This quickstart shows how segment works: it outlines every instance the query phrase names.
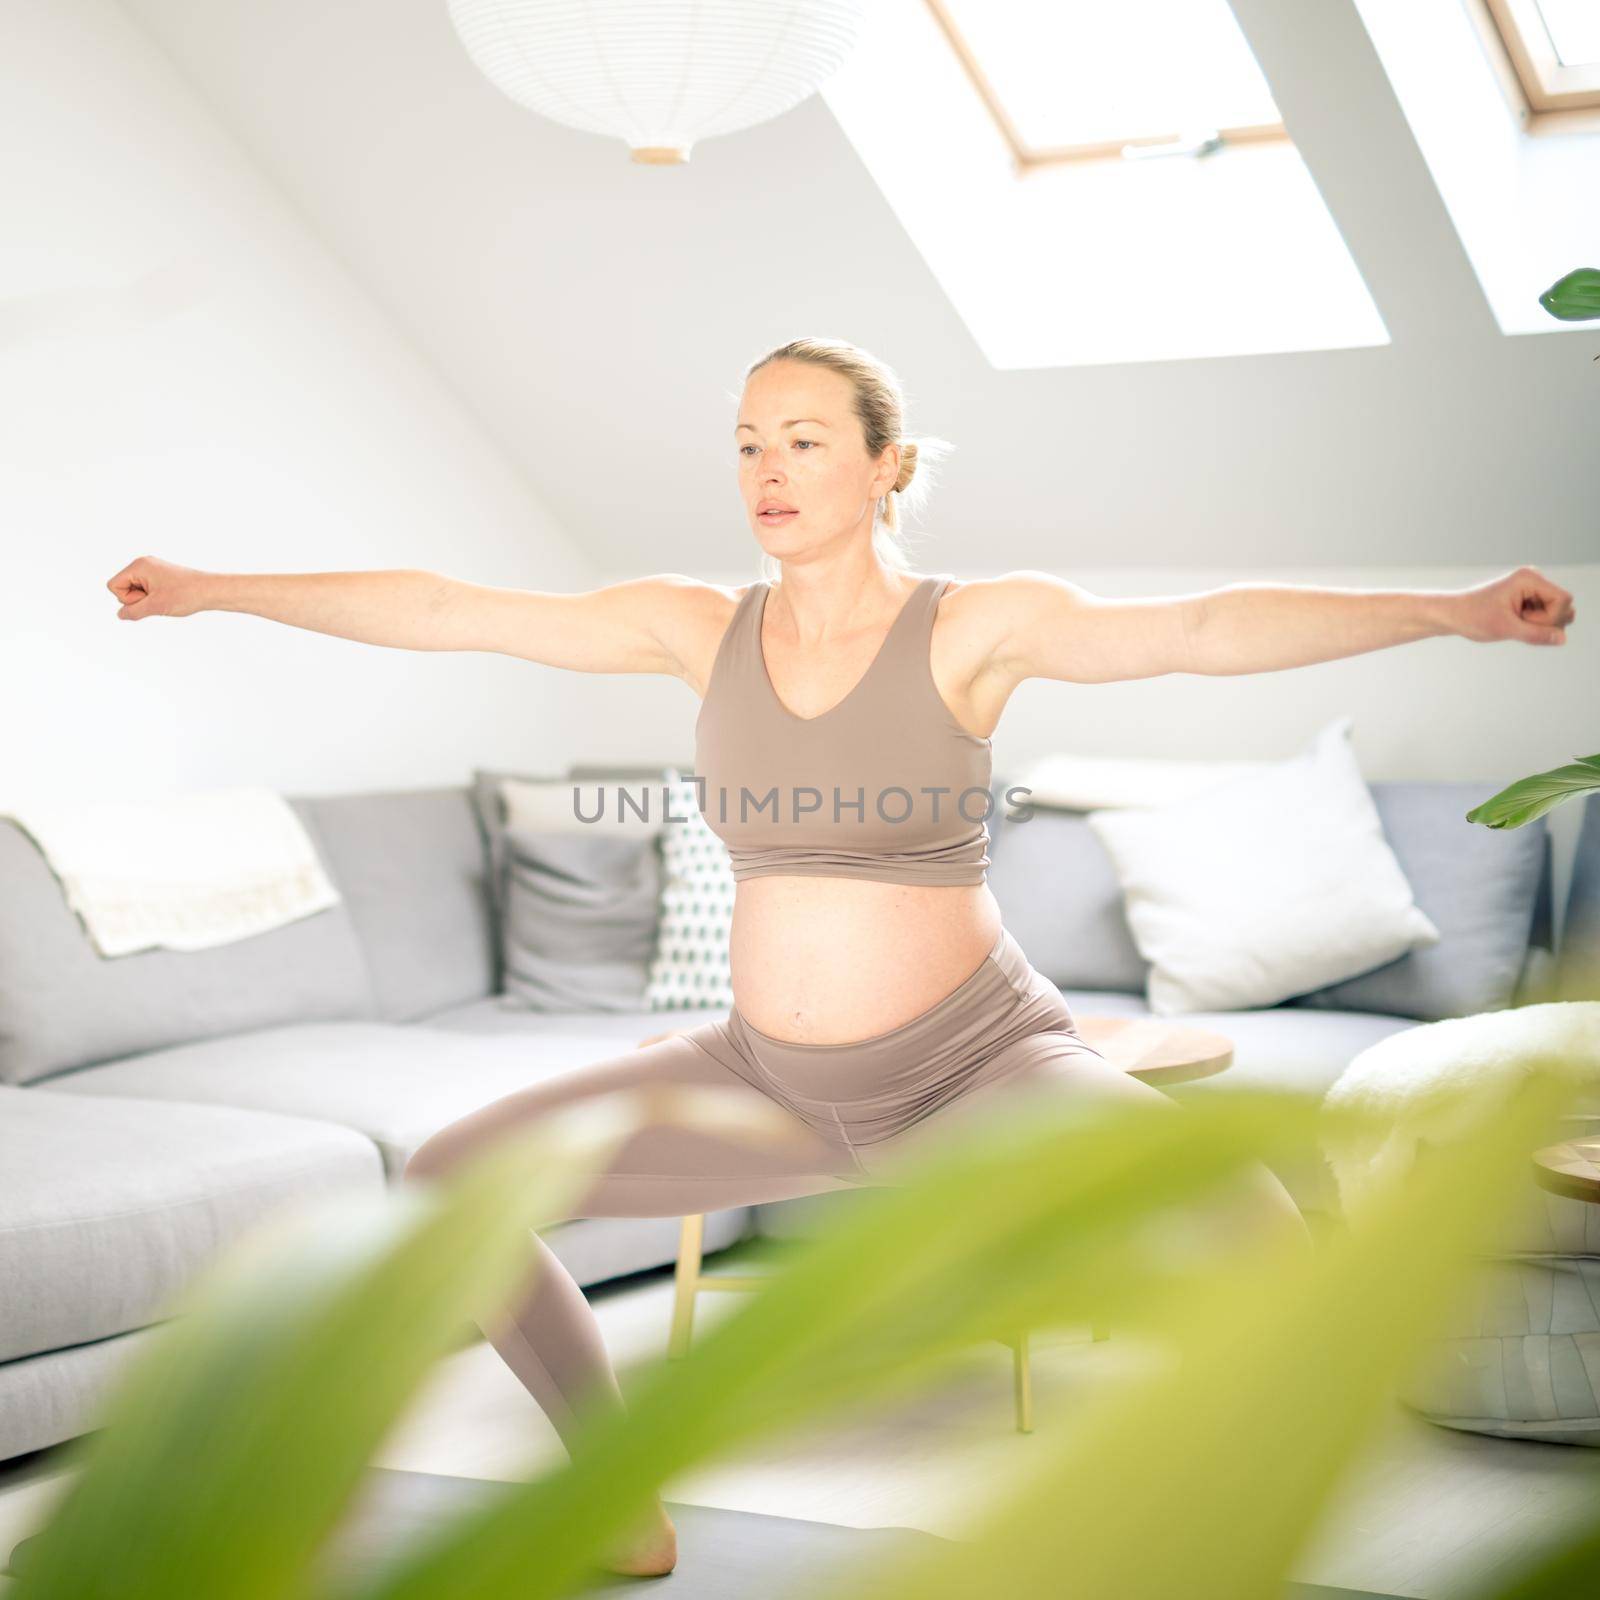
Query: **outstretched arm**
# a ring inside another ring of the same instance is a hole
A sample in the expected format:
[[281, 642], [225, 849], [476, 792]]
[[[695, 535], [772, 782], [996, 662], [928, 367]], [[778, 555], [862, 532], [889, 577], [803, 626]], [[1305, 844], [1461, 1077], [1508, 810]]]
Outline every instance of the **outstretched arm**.
[[482, 585], [423, 569], [243, 574], [197, 570], [151, 557], [138, 557], [106, 584], [120, 603], [119, 620], [191, 615], [203, 610], [234, 611], [356, 641], [411, 650], [497, 652], [552, 666], [597, 673], [683, 673], [727, 599], [717, 588], [674, 573], [630, 580], [584, 592], [564, 593]]
[[1194, 663], [1187, 670], [1211, 674], [1235, 674], [1277, 670], [1359, 654], [1430, 636], [1457, 635], [1479, 642], [1514, 640], [1535, 645], [1560, 645], [1575, 614], [1572, 594], [1531, 567], [1522, 567], [1495, 580], [1463, 590], [1364, 590], [1352, 588], [1234, 584], [1198, 597], [1197, 617], [1190, 633]]
[[1180, 672], [1223, 676], [1273, 671], [1364, 653], [1421, 638], [1453, 634], [1482, 642], [1509, 638], [1535, 644], [1561, 644], [1576, 613], [1571, 594], [1530, 566], [1464, 590], [1380, 590], [1246, 583], [1193, 594], [1125, 600], [1099, 597], [1066, 580], [1044, 572], [1016, 572], [977, 586], [996, 633], [992, 657], [1012, 680], [1039, 677], [1082, 682], [1114, 682]]

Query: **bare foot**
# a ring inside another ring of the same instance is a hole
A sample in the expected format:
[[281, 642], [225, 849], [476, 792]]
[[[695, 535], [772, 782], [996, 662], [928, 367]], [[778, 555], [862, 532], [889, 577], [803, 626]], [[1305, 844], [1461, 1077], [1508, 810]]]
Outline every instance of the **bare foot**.
[[674, 1569], [677, 1559], [676, 1528], [658, 1499], [653, 1509], [638, 1528], [602, 1564], [609, 1570], [623, 1575], [638, 1576], [665, 1575]]

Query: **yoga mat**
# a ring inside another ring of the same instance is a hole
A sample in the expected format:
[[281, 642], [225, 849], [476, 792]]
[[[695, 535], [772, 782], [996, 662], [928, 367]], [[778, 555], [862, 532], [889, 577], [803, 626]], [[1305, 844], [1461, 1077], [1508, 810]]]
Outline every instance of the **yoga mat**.
[[[696, 1600], [756, 1600], [769, 1596], [826, 1596], [835, 1574], [858, 1564], [891, 1557], [895, 1551], [948, 1542], [914, 1529], [858, 1529], [799, 1519], [678, 1503], [663, 1502], [678, 1531], [679, 1563], [664, 1577], [644, 1578], [599, 1573], [569, 1592], [593, 1600], [627, 1596], [637, 1600], [646, 1584], [651, 1595], [692, 1597]], [[340, 1534], [339, 1572], [369, 1573], [396, 1558], [405, 1543], [506, 1489], [501, 1483], [374, 1468], [371, 1492]]]
[[[645, 1584], [650, 1594], [697, 1600], [787, 1600], [826, 1596], [838, 1575], [949, 1541], [909, 1527], [869, 1529], [667, 1501], [666, 1507], [678, 1530], [679, 1562], [665, 1577], [641, 1578], [599, 1573], [567, 1592], [593, 1600], [640, 1596]], [[508, 1489], [498, 1481], [374, 1468], [356, 1506], [330, 1548], [327, 1575], [340, 1579], [374, 1574], [401, 1558], [412, 1542]], [[1283, 1600], [1395, 1600], [1366, 1592], [1290, 1583]], [[15, 1547], [7, 1571], [18, 1575], [26, 1568], [28, 1539]]]
[[[568, 1592], [585, 1600], [638, 1599], [645, 1584], [650, 1594], [702, 1600], [760, 1600], [793, 1594], [800, 1598], [826, 1595], [835, 1574], [918, 1545], [937, 1545], [948, 1542], [913, 1529], [865, 1529], [666, 1501], [667, 1510], [678, 1530], [679, 1561], [673, 1572], [659, 1578], [630, 1577], [599, 1572]], [[326, 1575], [335, 1579], [373, 1575], [403, 1557], [409, 1544], [508, 1489], [495, 1481], [375, 1468], [345, 1523], [329, 1546]], [[5, 1570], [16, 1576], [27, 1570], [29, 1538], [18, 1543]]]

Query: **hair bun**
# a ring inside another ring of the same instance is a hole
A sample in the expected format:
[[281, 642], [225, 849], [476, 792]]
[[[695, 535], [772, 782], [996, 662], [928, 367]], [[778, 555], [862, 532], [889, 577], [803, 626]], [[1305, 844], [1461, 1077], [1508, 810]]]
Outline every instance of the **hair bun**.
[[901, 442], [900, 470], [893, 486], [894, 493], [905, 490], [914, 478], [917, 466], [918, 448], [916, 441], [908, 439]]

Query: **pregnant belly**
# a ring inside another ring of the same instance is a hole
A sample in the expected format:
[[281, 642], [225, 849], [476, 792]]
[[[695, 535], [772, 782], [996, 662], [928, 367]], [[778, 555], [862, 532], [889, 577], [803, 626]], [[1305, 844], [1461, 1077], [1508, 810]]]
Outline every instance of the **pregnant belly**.
[[737, 889], [731, 939], [731, 975], [736, 1007], [754, 1029], [774, 1037], [799, 1043], [836, 1044], [867, 1038], [902, 1025], [931, 1008], [977, 970], [997, 938], [1002, 923], [999, 908], [987, 886], [908, 886], [857, 880], [771, 876], [744, 880]]

